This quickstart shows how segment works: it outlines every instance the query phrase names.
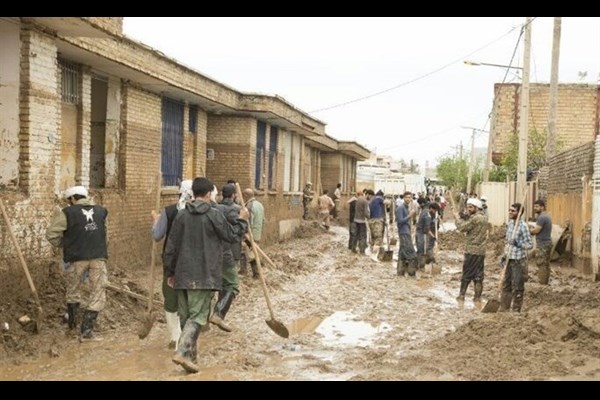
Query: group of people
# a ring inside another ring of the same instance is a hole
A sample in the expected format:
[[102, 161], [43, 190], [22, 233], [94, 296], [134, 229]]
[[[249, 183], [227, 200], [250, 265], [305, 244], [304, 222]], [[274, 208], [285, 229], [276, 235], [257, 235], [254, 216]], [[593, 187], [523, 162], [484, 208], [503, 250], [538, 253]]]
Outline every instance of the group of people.
[[[239, 264], [249, 262], [256, 278], [258, 274], [255, 262], [244, 251], [250, 229], [255, 244], [261, 240], [264, 218], [264, 206], [255, 198], [253, 189], [244, 190], [245, 204], [236, 195], [236, 183], [231, 181], [221, 189], [220, 202], [216, 202], [218, 192], [214, 184], [205, 176], [181, 182], [179, 201], [166, 207], [161, 213], [153, 212], [152, 236], [155, 241], [165, 239], [163, 250], [163, 292], [165, 316], [170, 337], [169, 347], [176, 350], [172, 360], [189, 372], [197, 372], [197, 340], [200, 333], [209, 322], [228, 332], [233, 329], [225, 322], [225, 317], [239, 291], [238, 268], [245, 269]], [[85, 303], [85, 308], [80, 327], [79, 341], [101, 340], [94, 332], [95, 321], [105, 306], [107, 277], [107, 209], [90, 201], [86, 187], [76, 186], [66, 190], [63, 195], [69, 204], [57, 214], [48, 229], [46, 236], [51, 244], [63, 248], [63, 259], [66, 265], [68, 325], [71, 332], [78, 326], [80, 304]], [[89, 275], [90, 297], [84, 302], [80, 291], [83, 274]], [[211, 313], [211, 301], [214, 291], [218, 292], [218, 299]]]
[[[324, 188], [322, 195], [317, 198], [317, 207], [318, 217], [321, 224], [327, 231], [329, 228], [331, 219], [337, 219], [338, 217], [339, 208], [342, 195], [341, 189], [343, 184], [338, 183], [332, 197], [329, 194], [329, 190]], [[307, 181], [303, 190], [303, 220], [309, 220], [310, 206], [313, 198], [312, 183], [313, 182]]]
[[[551, 238], [552, 222], [546, 210], [546, 205], [544, 200], [539, 199], [534, 202], [534, 211], [537, 216], [536, 223], [530, 227], [521, 216], [524, 210], [522, 203], [513, 203], [508, 210], [509, 221], [505, 238], [506, 242], [504, 253], [501, 259], [503, 270], [501, 277], [501, 284], [500, 311], [511, 311], [520, 312], [523, 302], [525, 283], [528, 279], [527, 251], [533, 248], [533, 241], [532, 236], [536, 236], [537, 247], [536, 254], [536, 263], [538, 267], [539, 284], [548, 284], [550, 272], [550, 258], [552, 246]], [[485, 256], [488, 236], [488, 224], [485, 200], [472, 196], [466, 200], [466, 210], [461, 216], [457, 210], [453, 210], [457, 228], [466, 235], [465, 251], [459, 294], [457, 300], [463, 303], [470, 282], [474, 282], [474, 295], [473, 300], [476, 305], [480, 305], [483, 288]]]

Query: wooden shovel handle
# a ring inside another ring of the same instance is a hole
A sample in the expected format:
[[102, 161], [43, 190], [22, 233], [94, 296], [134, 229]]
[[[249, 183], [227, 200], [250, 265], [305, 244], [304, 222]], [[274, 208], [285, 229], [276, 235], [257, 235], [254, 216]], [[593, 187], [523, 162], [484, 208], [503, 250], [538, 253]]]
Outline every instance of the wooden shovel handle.
[[[253, 238], [252, 230], [250, 226], [248, 226], [248, 232], [247, 232], [255, 257], [256, 265], [263, 292], [272, 321], [275, 320], [274, 314], [268, 293], [267, 287], [261, 267], [260, 256]], [[236, 190], [237, 195], [240, 200], [241, 204], [245, 204], [245, 203], [239, 183], [235, 182]]]
[[[147, 309], [149, 314], [152, 311], [154, 290], [156, 255], [158, 244], [157, 242], [153, 240], [152, 245], [151, 253], [150, 272], [150, 280], [148, 294], [149, 292]], [[155, 208], [158, 212], [160, 210], [161, 200], [162, 173], [160, 170], [157, 175], [157, 179], [155, 204]]]

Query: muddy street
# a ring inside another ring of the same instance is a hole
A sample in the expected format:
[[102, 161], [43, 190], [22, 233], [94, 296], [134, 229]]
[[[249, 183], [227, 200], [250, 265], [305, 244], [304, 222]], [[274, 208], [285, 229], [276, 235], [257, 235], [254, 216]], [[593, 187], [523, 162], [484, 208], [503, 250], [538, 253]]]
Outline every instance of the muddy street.
[[[463, 255], [457, 247], [444, 242], [445, 234], [441, 234], [441, 248], [436, 255], [443, 271], [439, 276], [420, 271], [415, 279], [396, 276], [395, 262], [379, 262], [374, 255], [360, 256], [347, 250], [347, 228], [334, 226], [328, 233], [309, 223], [302, 227], [299, 238], [263, 249], [278, 267], [263, 266], [276, 318], [286, 324], [292, 334], [285, 340], [271, 331], [265, 322], [269, 316], [259, 281], [246, 276], [242, 278], [241, 291], [226, 319], [235, 331], [226, 333], [213, 326], [200, 336], [198, 347], [200, 374], [188, 374], [172, 363], [164, 317], [156, 322], [148, 338], [141, 340], [135, 335], [146, 305], [110, 291], [108, 307], [100, 317], [98, 330], [105, 340], [101, 342], [80, 344], [77, 339], [65, 336], [66, 326], [60, 320], [60, 306], [49, 314], [45, 332], [37, 336], [25, 331], [15, 321], [10, 321], [10, 331], [4, 331], [0, 351], [0, 380], [539, 380], [599, 380], [600, 373], [600, 293], [598, 284], [582, 278], [576, 271], [553, 264], [552, 284], [546, 287], [537, 284], [534, 275], [527, 284], [522, 313], [483, 314], [472, 302], [472, 286], [463, 305], [456, 303]], [[490, 252], [486, 260], [486, 274], [483, 297], [487, 299], [496, 297], [499, 272], [495, 256]], [[144, 277], [141, 273], [129, 286], [145, 287]]]

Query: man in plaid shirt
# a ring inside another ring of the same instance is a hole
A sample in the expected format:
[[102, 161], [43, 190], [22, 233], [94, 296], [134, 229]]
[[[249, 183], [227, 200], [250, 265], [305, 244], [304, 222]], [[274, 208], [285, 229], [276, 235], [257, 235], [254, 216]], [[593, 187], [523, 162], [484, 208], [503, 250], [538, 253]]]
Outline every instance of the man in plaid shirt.
[[[522, 220], [517, 220], [521, 207], [521, 203], [514, 203], [509, 209], [509, 222], [506, 235], [508, 250], [505, 257], [507, 263], [503, 277], [502, 286], [502, 291], [499, 311], [508, 311], [511, 307], [512, 302], [512, 311], [516, 312], [520, 312], [523, 300], [524, 288], [524, 276], [527, 260], [527, 250], [533, 248], [532, 238], [527, 224]], [[517, 230], [513, 237], [513, 230]]]

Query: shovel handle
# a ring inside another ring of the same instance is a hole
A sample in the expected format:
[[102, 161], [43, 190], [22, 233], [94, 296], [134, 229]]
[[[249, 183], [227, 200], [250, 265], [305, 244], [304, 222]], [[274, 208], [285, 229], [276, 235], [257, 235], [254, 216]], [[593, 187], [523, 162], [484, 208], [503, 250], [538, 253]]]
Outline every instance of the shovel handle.
[[12, 242], [15, 248], [18, 255], [19, 260], [25, 274], [34, 298], [38, 307], [39, 314], [43, 314], [43, 310], [41, 304], [38, 294], [32, 279], [27, 265], [23, 256], [21, 249], [12, 229], [12, 226], [2, 200], [0, 198], [0, 208], [2, 212], [3, 217]]
[[[150, 280], [148, 292], [149, 294], [148, 299], [148, 303], [147, 307], [148, 313], [151, 313], [153, 304], [154, 286], [155, 274], [155, 270], [157, 246], [158, 246], [157, 242], [153, 240], [152, 245], [151, 255], [150, 270]], [[157, 212], [160, 208], [161, 200], [161, 189], [162, 173], [160, 170], [157, 175], [157, 179], [155, 205]]]
[[[255, 243], [254, 240], [251, 227], [249, 225], [247, 233], [255, 256], [256, 265], [263, 292], [272, 321], [275, 320], [274, 312], [273, 311], [263, 273], [261, 268], [260, 255]], [[245, 204], [243, 196], [239, 183], [236, 182], [236, 193], [240, 200], [241, 204]]]

